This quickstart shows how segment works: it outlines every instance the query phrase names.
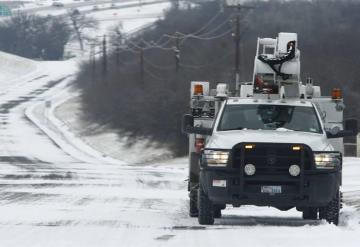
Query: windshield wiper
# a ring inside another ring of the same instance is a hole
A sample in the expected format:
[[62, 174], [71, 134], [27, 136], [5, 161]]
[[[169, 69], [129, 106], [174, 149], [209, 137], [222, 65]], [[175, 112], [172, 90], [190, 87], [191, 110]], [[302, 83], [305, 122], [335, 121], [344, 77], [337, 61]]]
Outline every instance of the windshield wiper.
[[223, 129], [222, 130], [222, 131], [226, 131], [237, 130], [257, 130], [257, 129], [245, 127], [235, 127], [237, 128]]
[[241, 130], [245, 128], [243, 127], [236, 127], [236, 128], [222, 129], [222, 131], [226, 131], [237, 130]]
[[[289, 129], [284, 127], [280, 127], [275, 129], [277, 131], [295, 131], [293, 129]], [[296, 130], [295, 130], [296, 131]]]

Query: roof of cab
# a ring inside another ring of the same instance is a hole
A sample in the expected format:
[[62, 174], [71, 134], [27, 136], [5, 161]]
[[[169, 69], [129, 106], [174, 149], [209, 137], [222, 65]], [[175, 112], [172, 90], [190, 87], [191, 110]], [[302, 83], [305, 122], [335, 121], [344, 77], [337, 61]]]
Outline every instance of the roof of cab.
[[313, 106], [312, 102], [298, 99], [279, 99], [273, 100], [263, 99], [249, 98], [231, 97], [227, 99], [226, 104], [229, 105], [251, 104], [258, 104], [277, 105], [283, 105], [300, 106], [311, 107]]

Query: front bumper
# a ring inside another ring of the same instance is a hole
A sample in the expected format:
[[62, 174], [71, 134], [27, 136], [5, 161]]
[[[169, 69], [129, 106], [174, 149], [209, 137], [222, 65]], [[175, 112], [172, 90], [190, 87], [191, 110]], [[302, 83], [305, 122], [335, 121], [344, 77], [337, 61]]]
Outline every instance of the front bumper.
[[[200, 175], [201, 185], [211, 200], [216, 204], [232, 204], [237, 206], [242, 205], [272, 206], [277, 207], [321, 207], [327, 205], [335, 196], [340, 185], [340, 172], [312, 173], [304, 174], [303, 181], [292, 177], [274, 176], [255, 176], [251, 178], [247, 178], [245, 183], [241, 183], [239, 176], [230, 172], [211, 170], [201, 170]], [[281, 186], [282, 190], [280, 194], [270, 194], [261, 192], [261, 186], [266, 185]], [[226, 180], [226, 187], [213, 186], [213, 180]]]
[[[200, 184], [211, 200], [216, 204], [250, 205], [265, 206], [272, 206], [280, 208], [303, 207], [319, 207], [326, 206], [336, 195], [341, 184], [341, 163], [332, 170], [317, 169], [314, 162], [314, 153], [308, 146], [301, 144], [256, 143], [248, 150], [249, 143], [239, 143], [233, 147], [230, 153], [228, 163], [226, 167], [212, 167], [207, 165], [205, 156], [203, 156], [201, 163], [200, 180]], [[256, 168], [256, 174], [251, 176], [246, 175], [244, 171], [245, 164], [254, 164]], [[289, 175], [289, 168], [291, 164], [297, 164], [300, 168], [300, 174], [296, 177]], [[281, 191], [270, 194], [267, 190], [261, 191], [264, 186], [275, 187]], [[299, 148], [293, 149], [294, 145]]]

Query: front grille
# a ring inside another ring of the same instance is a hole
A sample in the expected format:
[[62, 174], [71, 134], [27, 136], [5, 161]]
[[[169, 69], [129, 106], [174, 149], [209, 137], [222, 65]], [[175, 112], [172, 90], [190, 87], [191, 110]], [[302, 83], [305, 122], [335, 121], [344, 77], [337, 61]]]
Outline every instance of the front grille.
[[[312, 162], [311, 149], [307, 146], [303, 144], [285, 144], [263, 143], [252, 143], [252, 149], [247, 149], [244, 147], [248, 144], [240, 143], [233, 148], [232, 153], [232, 168], [242, 169], [247, 164], [253, 164], [256, 168], [256, 175], [289, 175], [289, 167], [294, 164], [301, 166], [303, 165], [303, 170], [310, 170]], [[301, 150], [293, 150], [293, 146], [300, 146]]]
[[[281, 195], [293, 196], [301, 198], [304, 194], [304, 185], [305, 187], [304, 175], [306, 171], [312, 169], [313, 165], [313, 154], [311, 148], [304, 144], [289, 144], [267, 143], [240, 143], [235, 145], [231, 152], [230, 166], [234, 169], [238, 171], [238, 175], [233, 177], [230, 182], [232, 185], [230, 192], [233, 196], [244, 197], [255, 194], [265, 194], [261, 192], [262, 186], [281, 186], [282, 190]], [[294, 177], [289, 174], [289, 167], [294, 164], [300, 165], [300, 175]], [[255, 174], [251, 176], [247, 176], [244, 171], [244, 166], [247, 164], [253, 164], [256, 168]], [[295, 145], [300, 150], [294, 150]]]

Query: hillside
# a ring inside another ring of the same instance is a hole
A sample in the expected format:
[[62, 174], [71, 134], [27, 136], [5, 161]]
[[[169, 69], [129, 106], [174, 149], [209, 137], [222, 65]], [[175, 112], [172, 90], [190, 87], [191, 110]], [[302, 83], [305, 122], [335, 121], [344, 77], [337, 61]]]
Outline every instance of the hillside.
[[35, 64], [37, 63], [32, 60], [28, 59], [0, 51], [0, 87], [3, 87], [8, 84], [12, 81], [16, 79], [19, 79], [19, 77], [24, 76], [36, 70], [37, 65]]

